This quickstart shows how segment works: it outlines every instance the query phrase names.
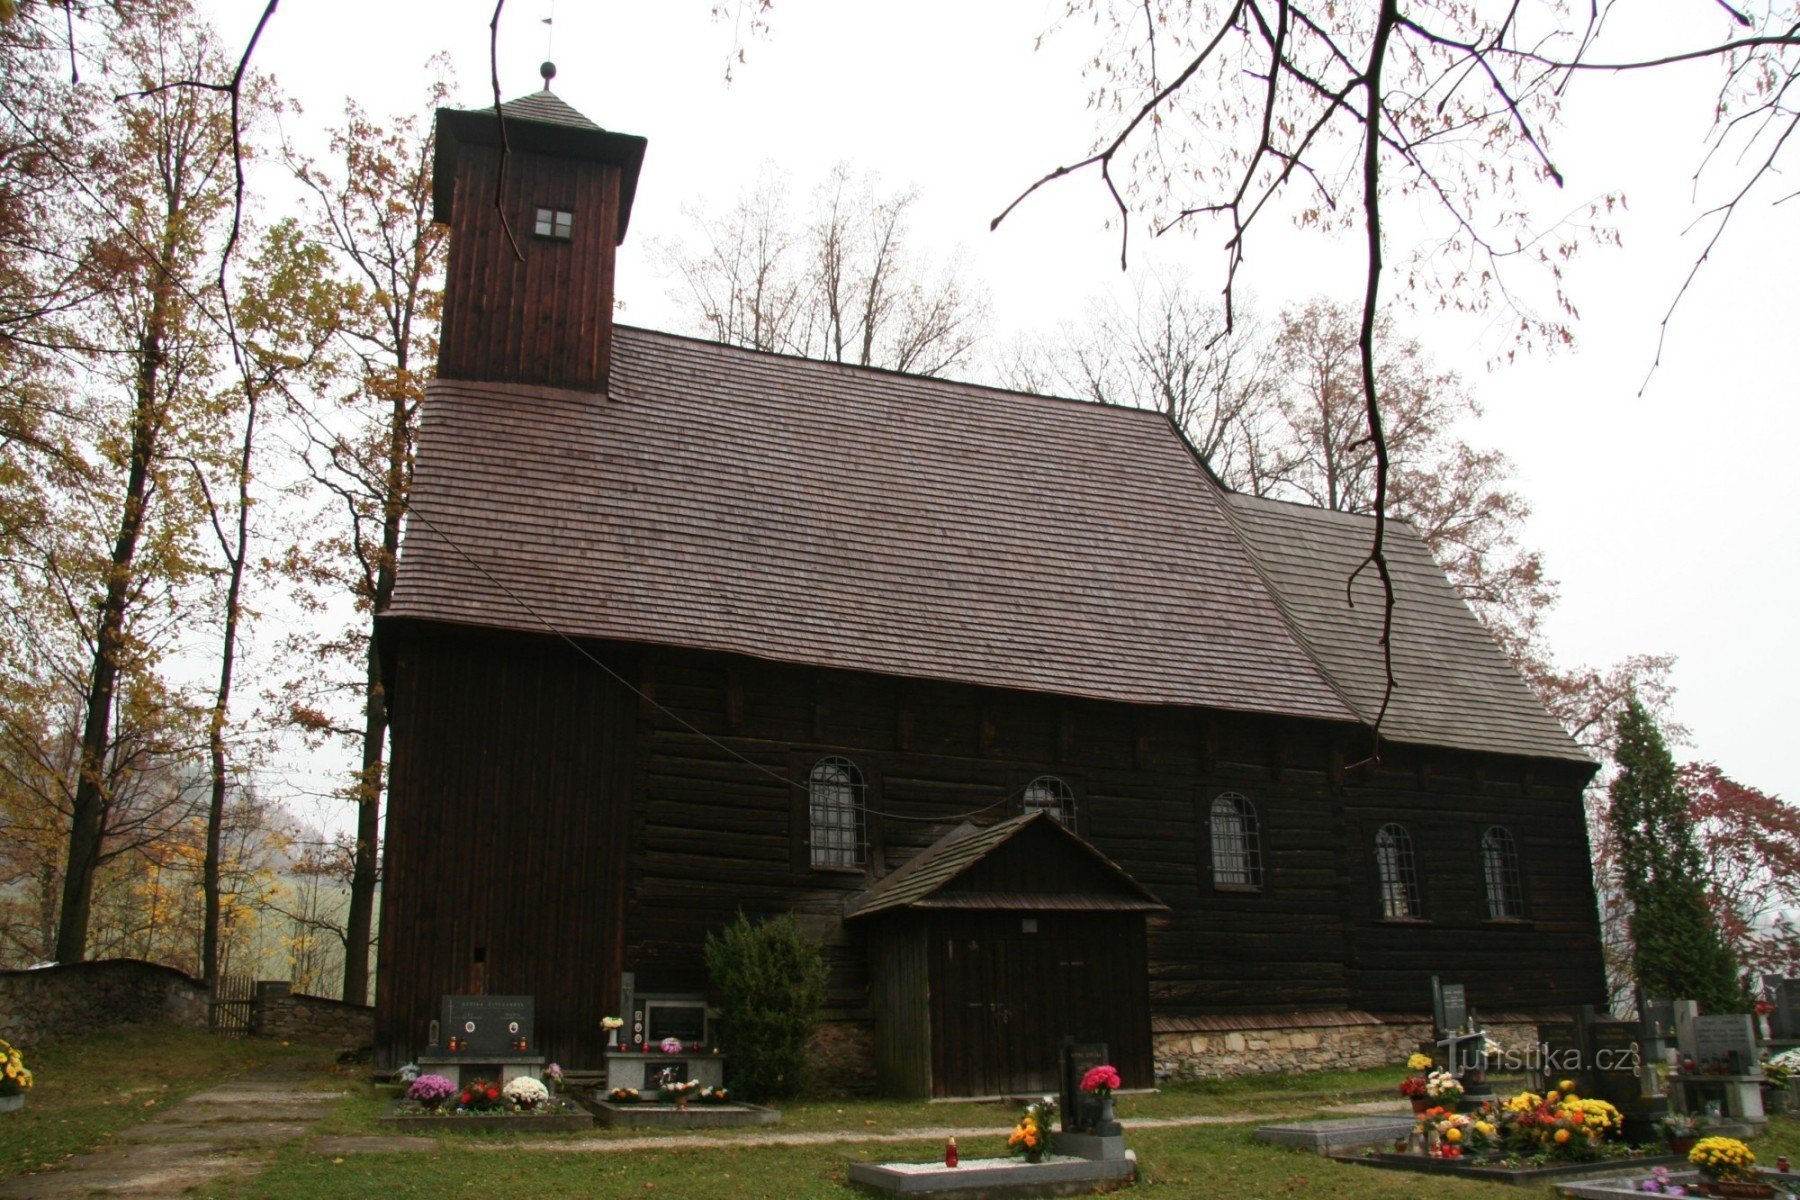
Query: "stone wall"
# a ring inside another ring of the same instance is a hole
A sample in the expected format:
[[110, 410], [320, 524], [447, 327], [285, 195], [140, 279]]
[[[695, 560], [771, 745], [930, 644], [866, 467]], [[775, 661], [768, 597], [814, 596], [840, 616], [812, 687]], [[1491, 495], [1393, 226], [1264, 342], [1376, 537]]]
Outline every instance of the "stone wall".
[[0, 1035], [21, 1046], [125, 1024], [152, 1023], [205, 1030], [208, 1024], [208, 997], [204, 985], [181, 972], [165, 966], [135, 960], [117, 959], [54, 966], [30, 970], [0, 971]]
[[826, 1021], [808, 1046], [813, 1066], [812, 1090], [827, 1094], [872, 1094], [875, 1086], [874, 1046], [873, 1028], [870, 1023], [855, 1021]]
[[258, 1036], [335, 1045], [341, 1050], [354, 1051], [373, 1048], [373, 1007], [292, 993], [288, 982], [265, 982], [257, 983], [253, 1031]]
[[[1407, 1017], [1380, 1018], [1360, 1013], [1329, 1013], [1266, 1018], [1201, 1018], [1188, 1023], [1194, 1028], [1160, 1030], [1152, 1036], [1157, 1080], [1219, 1078], [1257, 1074], [1359, 1069], [1388, 1066], [1399, 1070], [1408, 1056], [1433, 1036], [1431, 1022]], [[1525, 1020], [1485, 1022], [1490, 1036], [1508, 1049], [1523, 1048], [1536, 1040], [1535, 1023]]]

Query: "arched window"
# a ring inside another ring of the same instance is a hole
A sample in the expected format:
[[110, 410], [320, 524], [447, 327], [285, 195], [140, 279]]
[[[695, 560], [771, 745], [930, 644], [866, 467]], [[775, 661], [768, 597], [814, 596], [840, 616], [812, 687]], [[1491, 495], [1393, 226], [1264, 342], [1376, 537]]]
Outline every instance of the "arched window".
[[1258, 824], [1256, 810], [1248, 798], [1239, 793], [1226, 792], [1213, 799], [1210, 811], [1210, 839], [1212, 878], [1215, 886], [1262, 887], [1262, 874]]
[[817, 761], [808, 776], [811, 865], [816, 868], [854, 869], [865, 865], [866, 849], [863, 777], [855, 764], [844, 757], [829, 756]]
[[1509, 829], [1494, 825], [1484, 831], [1479, 842], [1487, 902], [1487, 916], [1494, 920], [1516, 920], [1524, 917], [1524, 899], [1516, 843]]
[[1047, 811], [1060, 823], [1071, 826], [1075, 817], [1075, 801], [1072, 789], [1061, 779], [1054, 776], [1045, 775], [1032, 779], [1023, 792], [1023, 812], [1028, 815], [1038, 811]]
[[1382, 917], [1392, 920], [1419, 919], [1422, 913], [1412, 839], [1404, 826], [1391, 823], [1382, 826], [1376, 834], [1375, 845]]

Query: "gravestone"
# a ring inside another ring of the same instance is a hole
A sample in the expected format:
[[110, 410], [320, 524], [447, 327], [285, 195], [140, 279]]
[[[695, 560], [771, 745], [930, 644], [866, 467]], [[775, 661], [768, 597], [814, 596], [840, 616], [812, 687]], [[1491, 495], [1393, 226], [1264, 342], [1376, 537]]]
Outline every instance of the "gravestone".
[[1665, 998], [1647, 997], [1640, 993], [1638, 999], [1639, 1025], [1639, 1043], [1642, 1060], [1641, 1080], [1645, 1097], [1664, 1098], [1668, 1091], [1669, 1061], [1674, 1054], [1677, 1034], [1674, 1002]]
[[1642, 1058], [1636, 1023], [1608, 1018], [1599, 1018], [1590, 1024], [1588, 1036], [1588, 1072], [1592, 1097], [1607, 1101], [1627, 1114], [1643, 1106], [1643, 1086], [1639, 1075]]
[[443, 1041], [436, 1051], [485, 1061], [529, 1057], [537, 1054], [534, 1024], [534, 996], [446, 996], [442, 998], [441, 1036]]
[[1775, 1010], [1771, 1017], [1771, 1034], [1774, 1039], [1788, 1041], [1800, 1040], [1800, 978], [1782, 978], [1775, 983], [1773, 999]]
[[1751, 1017], [1745, 1013], [1695, 1017], [1693, 1024], [1693, 1058], [1700, 1071], [1736, 1075], [1756, 1074], [1760, 1071], [1756, 1040]]
[[1080, 1082], [1087, 1071], [1110, 1062], [1108, 1044], [1103, 1042], [1080, 1042], [1072, 1037], [1064, 1037], [1062, 1044], [1062, 1082], [1061, 1093], [1062, 1131], [1066, 1133], [1093, 1132], [1098, 1122], [1099, 1100], [1080, 1090]]
[[1575, 1079], [1579, 1085], [1585, 1085], [1586, 1057], [1583, 1024], [1578, 1014], [1572, 1019], [1540, 1023], [1537, 1027], [1537, 1084], [1542, 1091], [1553, 1088], [1559, 1079]]
[[1437, 976], [1432, 976], [1434, 1022], [1436, 1026], [1436, 1036], [1440, 1040], [1450, 1035], [1463, 1032], [1469, 1018], [1465, 986], [1460, 984], [1441, 984]]

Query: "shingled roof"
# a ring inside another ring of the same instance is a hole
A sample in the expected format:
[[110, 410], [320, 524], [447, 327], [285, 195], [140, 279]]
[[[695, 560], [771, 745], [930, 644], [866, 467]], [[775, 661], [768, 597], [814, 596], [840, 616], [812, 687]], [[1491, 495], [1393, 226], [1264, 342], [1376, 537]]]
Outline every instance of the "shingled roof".
[[[1367, 680], [1380, 662], [1363, 607], [1345, 617], [1328, 611], [1360, 520], [1229, 497], [1166, 420], [1155, 414], [750, 351], [619, 326], [608, 396], [508, 384], [436, 380], [426, 398], [409, 527], [389, 616], [723, 651], [787, 662], [1133, 703], [1185, 705], [1364, 724], [1374, 716]], [[1401, 615], [1408, 691], [1394, 738], [1559, 758], [1580, 753], [1528, 696], [1481, 629], [1420, 548], [1406, 554]], [[1415, 644], [1406, 617], [1420, 610], [1433, 630]]]
[[[1417, 533], [1404, 521], [1389, 522], [1384, 547], [1397, 592], [1392, 644], [1396, 687], [1383, 724], [1384, 735], [1397, 741], [1590, 762], [1558, 723], [1550, 717], [1454, 589]], [[1383, 622], [1383, 591], [1372, 567], [1358, 575], [1347, 604], [1345, 583], [1370, 551], [1373, 518], [1234, 494], [1228, 508], [1284, 609], [1322, 667], [1357, 711], [1370, 721], [1379, 712], [1385, 684], [1383, 657], [1376, 651]]]
[[[865, 917], [896, 908], [957, 908], [1148, 912], [1165, 910], [1167, 906], [1096, 848], [1045, 812], [1037, 811], [984, 827], [962, 824], [863, 891], [845, 905], [845, 918]], [[1075, 847], [1088, 866], [1097, 869], [1083, 887], [1030, 892], [953, 891], [948, 887], [977, 864], [1022, 835], [1056, 839]]]
[[579, 112], [547, 88], [528, 94], [502, 104], [499, 109], [506, 119], [530, 120], [573, 128], [592, 130], [603, 128]]

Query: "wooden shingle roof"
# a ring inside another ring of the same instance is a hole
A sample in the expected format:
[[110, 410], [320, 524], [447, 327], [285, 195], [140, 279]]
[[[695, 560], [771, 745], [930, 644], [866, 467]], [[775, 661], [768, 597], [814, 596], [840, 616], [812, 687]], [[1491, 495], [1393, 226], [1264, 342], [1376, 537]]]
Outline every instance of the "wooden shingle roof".
[[[1359, 557], [1366, 520], [1230, 495], [1218, 486], [1168, 422], [1156, 414], [773, 355], [620, 326], [608, 396], [517, 385], [436, 380], [427, 392], [408, 530], [390, 617], [731, 652], [782, 662], [1141, 704], [1183, 705], [1366, 724], [1378, 708], [1377, 603], [1342, 608], [1343, 581]], [[1394, 537], [1401, 593], [1396, 658], [1404, 686], [1386, 730], [1393, 739], [1581, 761], [1583, 755], [1536, 703], [1414, 536]]]
[[[1056, 821], [1051, 815], [1040, 810], [984, 827], [961, 825], [867, 888], [845, 906], [845, 918], [859, 918], [898, 908], [946, 908], [996, 910], [1055, 910], [1141, 912], [1161, 911], [1168, 907], [1092, 845]], [[1077, 850], [1086, 866], [1095, 868], [1081, 886], [1027, 891], [952, 889], [951, 884], [1020, 836], [1053, 839]]]
[[[1453, 588], [1420, 537], [1403, 521], [1387, 525], [1386, 552], [1397, 591], [1392, 643], [1396, 688], [1383, 725], [1384, 736], [1403, 742], [1587, 762], [1592, 761], [1545, 710]], [[1366, 721], [1378, 714], [1385, 684], [1383, 660], [1378, 648], [1383, 616], [1383, 594], [1373, 568], [1362, 571], [1346, 604], [1346, 581], [1369, 552], [1373, 518], [1234, 494], [1228, 508], [1285, 610], [1321, 666]]]
[[1223, 510], [1224, 498], [1170, 426], [1157, 415], [759, 353], [620, 326], [607, 397], [527, 386], [436, 380], [425, 402], [409, 529], [390, 615], [599, 638], [740, 653], [777, 661], [1136, 703], [1186, 704], [1341, 721], [1357, 720], [1299, 643]]

